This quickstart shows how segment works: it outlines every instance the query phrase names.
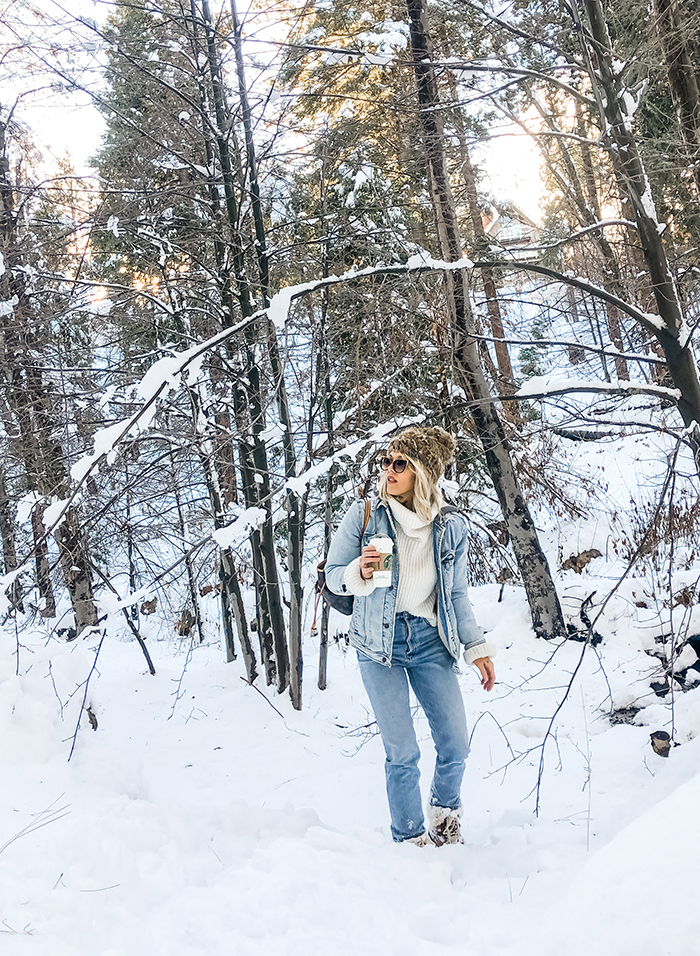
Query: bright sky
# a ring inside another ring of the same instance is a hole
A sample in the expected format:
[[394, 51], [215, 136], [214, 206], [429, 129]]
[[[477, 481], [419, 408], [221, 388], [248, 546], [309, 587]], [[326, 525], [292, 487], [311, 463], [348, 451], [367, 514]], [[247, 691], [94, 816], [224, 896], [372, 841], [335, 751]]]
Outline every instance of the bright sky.
[[[35, 143], [42, 154], [47, 171], [54, 166], [56, 160], [69, 152], [77, 173], [89, 172], [88, 161], [99, 147], [104, 129], [104, 122], [86, 94], [54, 94], [46, 93], [24, 98], [20, 113], [22, 119], [32, 130]], [[539, 173], [539, 155], [531, 140], [518, 129], [504, 127], [500, 134], [488, 146], [479, 148], [473, 157], [482, 170], [481, 188], [501, 199], [514, 201], [533, 221], [540, 221], [543, 188]], [[59, 16], [61, 10], [102, 21], [112, 4], [90, 0], [38, 0], [38, 5], [50, 15]], [[5, 106], [9, 98], [6, 91], [0, 101]], [[247, 5], [240, 3], [241, 13]]]
[[474, 160], [481, 170], [480, 191], [492, 193], [499, 199], [512, 201], [536, 223], [541, 223], [544, 189], [540, 173], [540, 154], [532, 139], [516, 126], [504, 126], [501, 131], [490, 143], [475, 150]]
[[90, 103], [80, 104], [72, 101], [67, 97], [48, 106], [43, 103], [29, 104], [22, 110], [22, 118], [32, 129], [32, 133], [35, 144], [42, 154], [45, 165], [50, 168], [54, 166], [54, 161], [70, 153], [77, 174], [82, 174], [91, 171], [88, 166], [88, 160], [97, 150], [100, 145], [104, 125], [101, 117]]

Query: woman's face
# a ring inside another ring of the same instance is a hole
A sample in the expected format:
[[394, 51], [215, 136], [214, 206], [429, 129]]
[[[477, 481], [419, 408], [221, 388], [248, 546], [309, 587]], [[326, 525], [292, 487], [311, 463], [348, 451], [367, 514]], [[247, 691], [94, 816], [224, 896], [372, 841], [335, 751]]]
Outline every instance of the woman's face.
[[[415, 474], [409, 463], [401, 473], [397, 473], [393, 467], [389, 468], [386, 473], [386, 486], [388, 494], [392, 496], [400, 499], [404, 496], [412, 497], [415, 480]], [[397, 452], [388, 451], [387, 455], [392, 461], [400, 460], [405, 461], [404, 456]]]

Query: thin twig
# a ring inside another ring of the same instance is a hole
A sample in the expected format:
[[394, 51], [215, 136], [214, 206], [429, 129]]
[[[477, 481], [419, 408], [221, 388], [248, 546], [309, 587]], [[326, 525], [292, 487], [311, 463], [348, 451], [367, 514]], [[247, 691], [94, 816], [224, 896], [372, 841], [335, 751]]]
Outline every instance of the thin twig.
[[284, 715], [266, 696], [256, 685], [251, 682], [245, 677], [241, 676], [240, 679], [259, 693], [279, 716], [285, 719]]
[[68, 758], [69, 763], [76, 747], [78, 733], [80, 726], [82, 715], [85, 708], [91, 678], [96, 668], [99, 655], [101, 648], [106, 637], [106, 630], [103, 630], [101, 638], [96, 650], [94, 660], [92, 666], [85, 682], [85, 689], [75, 729], [72, 740], [72, 744]]
[[68, 815], [70, 811], [70, 803], [55, 809], [54, 806], [66, 795], [61, 793], [46, 809], [35, 815], [35, 818], [0, 847], [0, 854], [14, 842], [22, 837], [34, 832], [42, 827], [59, 820]]
[[488, 716], [492, 718], [502, 735], [510, 752], [515, 759], [516, 755], [502, 726], [490, 711], [484, 711], [477, 719], [474, 724], [468, 741], [470, 749], [474, 734], [478, 725], [483, 718]]
[[182, 686], [188, 666], [192, 658], [194, 643], [191, 638], [190, 641], [183, 668], [180, 676], [176, 683], [177, 683], [177, 687], [174, 693], [175, 699], [172, 706], [171, 711], [167, 719], [170, 720], [174, 714], [177, 704], [183, 695]]
[[589, 646], [588, 640], [583, 644], [581, 653], [578, 661], [565, 692], [562, 698], [550, 720], [544, 737], [542, 743], [539, 747], [540, 751], [540, 757], [536, 789], [535, 815], [539, 816], [541, 786], [544, 772], [544, 761], [546, 744], [551, 735], [555, 720], [567, 700], [573, 686], [575, 679], [584, 659], [586, 651]]

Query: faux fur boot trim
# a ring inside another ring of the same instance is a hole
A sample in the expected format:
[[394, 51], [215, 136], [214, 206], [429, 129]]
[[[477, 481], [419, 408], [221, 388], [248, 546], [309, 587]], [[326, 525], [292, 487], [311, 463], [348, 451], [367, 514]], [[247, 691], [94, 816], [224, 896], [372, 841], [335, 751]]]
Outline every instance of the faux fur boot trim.
[[424, 832], [415, 836], [401, 841], [404, 843], [409, 843], [420, 847], [429, 846], [434, 846], [436, 845], [428, 832], [424, 831]]
[[461, 834], [459, 821], [463, 812], [462, 807], [450, 808], [430, 805], [428, 809], [429, 831], [430, 838], [438, 846], [449, 844], [460, 844], [464, 842]]

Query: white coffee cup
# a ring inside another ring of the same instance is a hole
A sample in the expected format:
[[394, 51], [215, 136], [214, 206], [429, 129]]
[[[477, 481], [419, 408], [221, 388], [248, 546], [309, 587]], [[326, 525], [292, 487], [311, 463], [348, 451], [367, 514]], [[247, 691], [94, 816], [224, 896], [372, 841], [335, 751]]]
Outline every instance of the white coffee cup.
[[372, 579], [377, 587], [387, 587], [391, 586], [392, 580], [393, 556], [393, 540], [387, 536], [378, 536], [371, 539], [369, 543], [372, 546], [381, 554], [378, 563], [375, 567]]

